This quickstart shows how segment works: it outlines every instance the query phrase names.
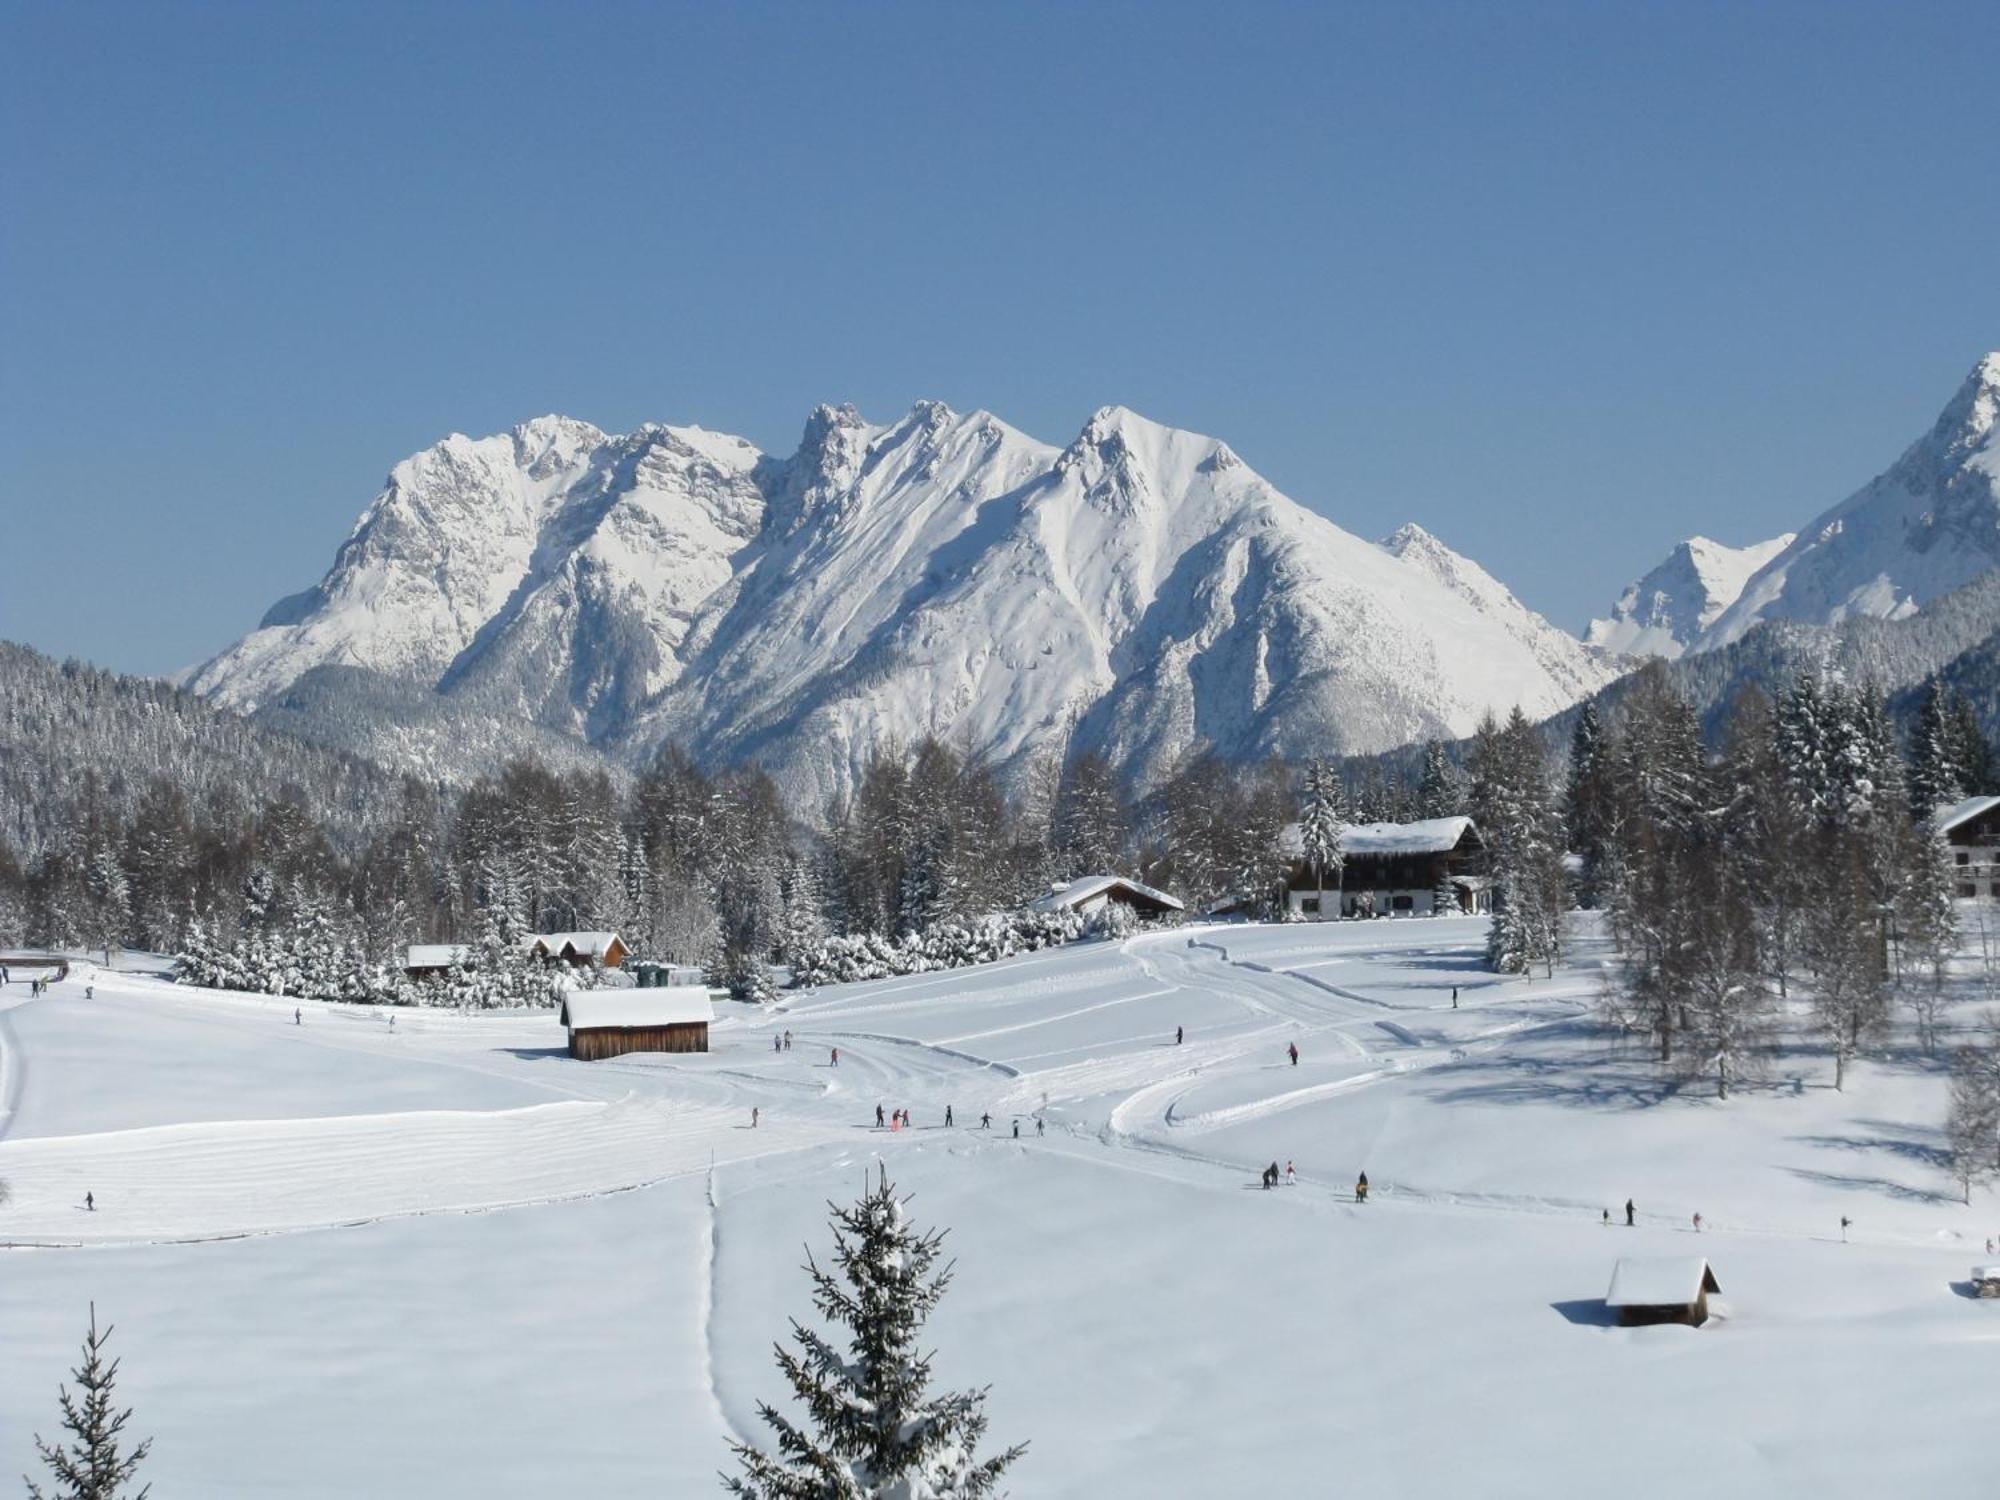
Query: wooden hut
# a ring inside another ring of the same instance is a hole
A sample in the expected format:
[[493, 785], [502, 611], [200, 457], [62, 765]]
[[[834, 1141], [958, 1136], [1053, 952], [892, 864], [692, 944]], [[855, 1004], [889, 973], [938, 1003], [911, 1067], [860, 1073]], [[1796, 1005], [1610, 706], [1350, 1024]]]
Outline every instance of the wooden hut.
[[598, 966], [608, 970], [620, 969], [629, 951], [616, 932], [559, 932], [534, 935], [528, 942], [529, 951], [550, 961], [558, 961], [574, 967]]
[[[1471, 818], [1456, 816], [1405, 823], [1350, 824], [1341, 830], [1338, 841], [1344, 867], [1338, 871], [1315, 869], [1305, 855], [1302, 825], [1290, 823], [1279, 834], [1280, 851], [1291, 861], [1287, 877], [1287, 909], [1293, 916], [1314, 919], [1335, 915], [1405, 916], [1435, 914], [1482, 913], [1492, 910], [1491, 880], [1480, 871], [1485, 847]], [[1321, 911], [1322, 899], [1332, 910]]]
[[466, 945], [442, 944], [410, 945], [406, 950], [405, 975], [414, 978], [434, 977], [447, 973], [456, 965], [468, 965], [473, 961], [471, 951]]
[[1708, 1296], [1721, 1290], [1709, 1264], [1704, 1257], [1630, 1257], [1617, 1262], [1605, 1305], [1616, 1312], [1621, 1327], [1673, 1323], [1699, 1327], [1709, 1318]]
[[1067, 910], [1086, 916], [1110, 903], [1125, 906], [1142, 918], [1158, 918], [1183, 911], [1183, 903], [1169, 894], [1130, 878], [1111, 875], [1094, 875], [1054, 886], [1049, 893], [1033, 902], [1029, 910], [1041, 912]]
[[566, 996], [560, 1017], [569, 1034], [569, 1055], [580, 1060], [597, 1060], [635, 1052], [687, 1053], [709, 1051], [709, 1031], [715, 1010], [707, 989], [694, 986], [672, 986], [659, 988], [579, 991]]

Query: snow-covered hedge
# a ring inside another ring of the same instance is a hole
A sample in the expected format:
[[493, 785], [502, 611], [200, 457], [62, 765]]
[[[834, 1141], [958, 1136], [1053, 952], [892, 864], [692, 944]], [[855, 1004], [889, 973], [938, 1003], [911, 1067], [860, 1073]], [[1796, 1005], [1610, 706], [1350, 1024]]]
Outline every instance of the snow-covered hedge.
[[793, 984], [799, 987], [887, 978], [982, 964], [1083, 938], [1123, 937], [1138, 929], [1139, 921], [1129, 908], [1109, 902], [1086, 918], [1069, 911], [1015, 913], [990, 916], [968, 924], [940, 926], [898, 941], [874, 934], [829, 937], [799, 953], [793, 965]]
[[397, 968], [370, 962], [359, 948], [306, 928], [290, 931], [254, 930], [229, 943], [217, 943], [196, 923], [176, 964], [177, 983], [285, 997], [364, 1004], [461, 1008], [552, 1008], [560, 1005], [573, 976], [511, 948], [470, 952], [467, 961], [431, 977], [411, 978]]

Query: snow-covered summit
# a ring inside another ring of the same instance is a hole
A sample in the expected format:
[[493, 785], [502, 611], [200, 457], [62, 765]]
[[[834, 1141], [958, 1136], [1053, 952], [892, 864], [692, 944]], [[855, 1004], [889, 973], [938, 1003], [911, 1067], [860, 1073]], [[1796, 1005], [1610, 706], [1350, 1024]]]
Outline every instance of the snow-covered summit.
[[1732, 547], [1698, 535], [1679, 543], [1665, 560], [1624, 590], [1609, 617], [1592, 620], [1585, 638], [1590, 644], [1617, 655], [1679, 658], [1740, 595], [1749, 578], [1792, 543], [1794, 533], [1741, 547]]
[[548, 416], [489, 439], [454, 436], [397, 466], [318, 586], [275, 607], [261, 627], [197, 671], [195, 688], [251, 709], [319, 665], [359, 666], [582, 736], [635, 759], [671, 738], [712, 762], [756, 758], [808, 799], [844, 791], [875, 747], [938, 733], [1011, 767], [1045, 748], [1090, 746], [1146, 781], [1201, 745], [1228, 756], [1368, 752], [1431, 734], [1462, 735], [1488, 710], [1551, 714], [1616, 675], [1605, 659], [1524, 608], [1495, 578], [1414, 527], [1376, 547], [1288, 499], [1222, 442], [1107, 405], [1059, 450], [988, 414], [925, 400], [891, 423], [873, 424], [850, 405], [815, 408], [791, 458], [771, 459], [743, 440], [697, 428], [649, 426], [624, 437]]
[[1929, 431], [1910, 446], [1887, 471], [1815, 520], [1747, 581], [1738, 598], [1699, 638], [1695, 649], [1707, 650], [1733, 641], [1762, 620], [1783, 618], [1832, 624], [1854, 615], [1901, 618], [2000, 564], [2000, 352], [1993, 352], [1977, 363]]

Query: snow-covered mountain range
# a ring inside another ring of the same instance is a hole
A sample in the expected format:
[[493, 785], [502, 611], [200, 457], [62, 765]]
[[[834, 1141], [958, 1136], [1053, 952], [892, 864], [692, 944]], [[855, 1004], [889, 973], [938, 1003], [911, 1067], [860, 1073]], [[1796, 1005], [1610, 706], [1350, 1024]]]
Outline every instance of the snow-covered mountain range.
[[1625, 589], [1609, 617], [1592, 620], [1585, 637], [1590, 644], [1615, 654], [1678, 659], [1739, 596], [1750, 577], [1795, 540], [1791, 533], [1745, 547], [1731, 547], [1699, 535], [1682, 541], [1663, 562]]
[[1374, 545], [1286, 498], [1222, 443], [1107, 406], [1064, 448], [1043, 444], [990, 415], [923, 402], [892, 424], [870, 424], [850, 407], [816, 409], [793, 456], [768, 458], [744, 440], [688, 427], [649, 426], [623, 437], [555, 416], [482, 440], [455, 436], [396, 466], [317, 586], [274, 606], [259, 628], [190, 674], [193, 688], [246, 711], [271, 703], [308, 673], [335, 684], [371, 674], [426, 688], [469, 709], [560, 729], [634, 761], [671, 739], [713, 764], [755, 758], [807, 800], [840, 792], [874, 748], [934, 733], [1016, 769], [1043, 749], [1095, 748], [1143, 783], [1201, 744], [1231, 758], [1373, 751], [1432, 734], [1465, 734], [1487, 710], [1551, 714], [1611, 679], [1616, 665], [1523, 607], [1490, 575], [1414, 526]]
[[1890, 468], [1791, 537], [1734, 550], [1694, 537], [1625, 592], [1609, 618], [1593, 621], [1586, 639], [1610, 651], [1669, 656], [1727, 646], [1766, 619], [1833, 625], [1853, 616], [1902, 618], [2000, 564], [2000, 351], [1977, 363], [1928, 433], [1914, 442]]

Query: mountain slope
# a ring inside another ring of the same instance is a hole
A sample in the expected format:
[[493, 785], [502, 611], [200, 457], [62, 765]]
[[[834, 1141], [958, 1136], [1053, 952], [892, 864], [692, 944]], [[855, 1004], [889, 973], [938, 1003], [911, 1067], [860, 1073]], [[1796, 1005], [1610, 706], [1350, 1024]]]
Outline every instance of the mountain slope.
[[1890, 469], [1814, 521], [1748, 581], [1737, 600], [1701, 635], [1694, 649], [1711, 650], [1734, 641], [1761, 620], [1786, 619], [1832, 623], [1852, 616], [1901, 617], [2000, 563], [2000, 351], [1980, 360], [1929, 432], [1910, 446]]
[[1679, 657], [1742, 593], [1750, 578], [1795, 541], [1794, 532], [1737, 549], [1697, 535], [1678, 544], [1665, 560], [1624, 590], [1609, 617], [1592, 620], [1584, 638], [1592, 645], [1617, 655]]
[[[270, 704], [315, 668], [359, 667], [467, 706], [571, 733], [635, 761], [672, 739], [712, 764], [755, 758], [808, 803], [843, 791], [875, 748], [933, 732], [1014, 767], [1045, 747], [1095, 748], [1144, 782], [1200, 744], [1232, 757], [1374, 750], [1427, 734], [1463, 734], [1487, 710], [1550, 714], [1616, 675], [1606, 659], [1526, 610], [1492, 577], [1413, 527], [1378, 548], [1287, 499], [1220, 442], [1106, 407], [1060, 451], [981, 413], [922, 402], [898, 422], [874, 426], [849, 407], [816, 410], [793, 457], [773, 462], [736, 438], [659, 426], [623, 438], [553, 417], [480, 441], [455, 437], [398, 467], [318, 587], [275, 608], [260, 629], [198, 670], [192, 684], [235, 705]], [[316, 702], [348, 679], [320, 671]], [[378, 713], [395, 695], [376, 691], [359, 714]]]

